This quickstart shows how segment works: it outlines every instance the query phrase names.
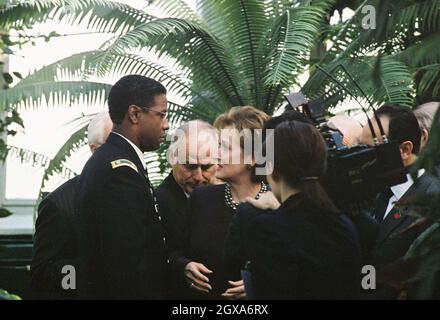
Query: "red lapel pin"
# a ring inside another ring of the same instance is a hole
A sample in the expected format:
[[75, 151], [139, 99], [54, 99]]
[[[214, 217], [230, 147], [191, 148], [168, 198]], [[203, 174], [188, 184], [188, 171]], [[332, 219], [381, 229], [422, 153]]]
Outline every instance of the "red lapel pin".
[[396, 219], [400, 219], [401, 218], [401, 214], [399, 213], [394, 213], [394, 218]]

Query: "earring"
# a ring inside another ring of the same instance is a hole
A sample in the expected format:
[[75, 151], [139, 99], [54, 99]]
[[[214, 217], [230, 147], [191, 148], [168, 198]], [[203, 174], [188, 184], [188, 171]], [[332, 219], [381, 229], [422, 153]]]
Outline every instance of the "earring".
[[252, 165], [248, 164], [247, 164], [246, 168], [248, 168], [246, 169], [250, 171], [252, 169]]

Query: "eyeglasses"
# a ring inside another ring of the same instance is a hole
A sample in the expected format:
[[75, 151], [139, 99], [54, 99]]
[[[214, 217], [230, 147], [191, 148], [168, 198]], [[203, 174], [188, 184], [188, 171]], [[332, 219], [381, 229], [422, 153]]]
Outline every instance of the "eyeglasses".
[[159, 115], [161, 118], [163, 120], [167, 118], [167, 114], [166, 112], [162, 112], [158, 111], [142, 106], [137, 105], [139, 106], [137, 107], [139, 107], [146, 112], [155, 112], [153, 113], [159, 114]]
[[193, 171], [199, 168], [200, 167], [202, 171], [206, 171], [210, 169], [214, 164], [184, 164], [185, 168], [191, 171]]

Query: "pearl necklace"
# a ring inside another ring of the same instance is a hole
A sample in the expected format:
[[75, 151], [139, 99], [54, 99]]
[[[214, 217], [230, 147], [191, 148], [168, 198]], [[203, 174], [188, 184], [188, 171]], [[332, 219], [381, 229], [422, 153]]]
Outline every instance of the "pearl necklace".
[[[230, 185], [227, 183], [226, 182], [225, 189], [225, 202], [228, 207], [235, 211], [236, 211], [238, 206], [240, 203], [234, 201], [232, 195]], [[259, 199], [260, 198], [260, 194], [264, 193], [268, 191], [268, 185], [263, 182], [261, 182], [261, 187], [259, 191], [255, 197], [255, 199]]]

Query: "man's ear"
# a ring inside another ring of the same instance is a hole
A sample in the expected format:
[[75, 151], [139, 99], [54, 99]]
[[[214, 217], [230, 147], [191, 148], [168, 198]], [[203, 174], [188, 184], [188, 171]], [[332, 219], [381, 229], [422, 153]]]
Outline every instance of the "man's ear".
[[404, 142], [400, 144], [399, 149], [400, 147], [400, 153], [403, 161], [408, 160], [411, 155], [413, 151], [413, 143], [410, 141], [404, 141]]
[[89, 144], [89, 147], [92, 154], [96, 151], [97, 147], [97, 145], [93, 144]]
[[133, 105], [128, 106], [127, 115], [129, 121], [134, 124], [136, 124], [139, 122], [139, 118], [141, 114], [141, 111], [137, 106]]
[[428, 141], [429, 135], [429, 133], [427, 129], [422, 129], [421, 132], [421, 141], [422, 145], [426, 145]]

